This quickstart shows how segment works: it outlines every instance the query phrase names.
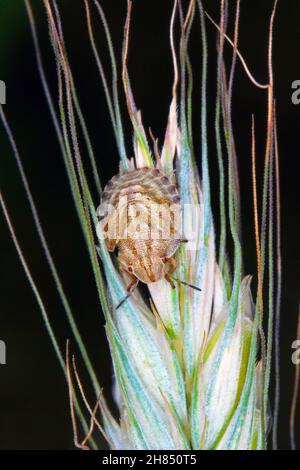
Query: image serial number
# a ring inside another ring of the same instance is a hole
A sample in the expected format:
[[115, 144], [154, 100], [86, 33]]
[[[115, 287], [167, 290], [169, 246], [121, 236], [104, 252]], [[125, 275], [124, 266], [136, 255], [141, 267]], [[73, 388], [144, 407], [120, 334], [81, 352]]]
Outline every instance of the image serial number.
[[190, 464], [196, 464], [196, 455], [186, 454], [176, 454], [178, 455], [172, 454], [156, 454], [158, 455], [153, 454], [149, 454], [146, 458], [146, 462], [145, 463], [149, 465], [162, 464], [170, 465], [175, 464], [179, 465], [181, 464], [185, 465]]

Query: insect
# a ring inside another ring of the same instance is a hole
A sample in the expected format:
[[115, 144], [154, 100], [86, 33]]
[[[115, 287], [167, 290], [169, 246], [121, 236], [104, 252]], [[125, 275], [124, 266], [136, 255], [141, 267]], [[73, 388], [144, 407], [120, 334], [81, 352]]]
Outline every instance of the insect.
[[[131, 280], [126, 290], [131, 293], [139, 282], [149, 284], [165, 278], [174, 289], [175, 286], [171, 276], [177, 268], [177, 262], [174, 255], [180, 244], [187, 241], [177, 233], [175, 225], [175, 216], [174, 207], [180, 212], [180, 198], [176, 186], [167, 175], [157, 169], [145, 167], [114, 176], [107, 184], [104, 189], [101, 200], [101, 207], [108, 207], [105, 216], [101, 218], [103, 232], [107, 234], [105, 240], [109, 251], [113, 252], [117, 248], [120, 269], [128, 275]], [[156, 236], [152, 237], [154, 231]]]

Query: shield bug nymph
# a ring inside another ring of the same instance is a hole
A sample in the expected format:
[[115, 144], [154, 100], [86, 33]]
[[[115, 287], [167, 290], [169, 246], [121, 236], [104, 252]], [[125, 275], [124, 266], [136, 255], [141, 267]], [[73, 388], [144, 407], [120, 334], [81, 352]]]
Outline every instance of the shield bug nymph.
[[130, 293], [136, 287], [139, 281], [148, 284], [165, 278], [173, 288], [175, 287], [171, 276], [177, 268], [177, 261], [174, 256], [180, 244], [187, 241], [181, 235], [181, 210], [179, 193], [171, 178], [159, 170], [153, 168], [145, 167], [116, 175], [107, 183], [102, 195], [100, 208], [102, 213], [101, 226], [108, 250], [112, 252], [117, 248], [120, 269], [128, 275], [131, 281], [126, 289]]

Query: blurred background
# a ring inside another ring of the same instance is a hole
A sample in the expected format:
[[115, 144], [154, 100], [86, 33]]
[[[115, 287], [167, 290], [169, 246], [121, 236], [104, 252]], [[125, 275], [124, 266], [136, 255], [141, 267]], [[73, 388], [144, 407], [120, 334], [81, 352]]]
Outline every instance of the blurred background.
[[[4, 108], [16, 139], [49, 244], [76, 318], [100, 381], [110, 403], [111, 365], [103, 326], [104, 322], [99, 305], [87, 254], [75, 212], [57, 140], [39, 79], [26, 10], [22, 0], [1, 0], [0, 7], [0, 79], [5, 81], [7, 89], [7, 103]], [[1, 284], [0, 307], [0, 339], [6, 342], [8, 364], [0, 366], [0, 449], [66, 449], [73, 448], [66, 383], [43, 324], [38, 307], [23, 272], [2, 215], [0, 219]], [[277, 103], [282, 197], [282, 235], [283, 285], [281, 343], [281, 404], [279, 430], [280, 448], [289, 448], [288, 424], [294, 374], [291, 345], [296, 336], [299, 293], [299, 158], [300, 143], [299, 136], [300, 107], [291, 103], [292, 82], [300, 78], [299, 46], [300, 42], [300, 3], [296, 0], [279, 0], [274, 31], [274, 62], [275, 94]], [[169, 0], [134, 0], [129, 59], [129, 70], [137, 106], [142, 109], [144, 123], [162, 143], [171, 98], [172, 66], [169, 43], [169, 24], [173, 2]], [[88, 38], [84, 5], [83, 1], [62, 0], [58, 2], [62, 16], [66, 43], [82, 107], [91, 135], [103, 184], [118, 171], [118, 157], [103, 91]], [[266, 113], [266, 93], [252, 86], [238, 61], [233, 100], [233, 121], [241, 179], [245, 272], [256, 275], [256, 269], [251, 184], [251, 113], [256, 115], [258, 182], [261, 189], [264, 152]], [[0, 183], [22, 247], [47, 308], [62, 349], [71, 335], [39, 242], [12, 152], [2, 127], [0, 125]], [[267, 59], [268, 27], [273, 1], [241, 0], [240, 49], [256, 79], [267, 84]], [[213, 130], [216, 64], [215, 42], [217, 33], [211, 24], [207, 24], [210, 57], [208, 89], [209, 111], [209, 146], [214, 210], [217, 217], [217, 164]], [[55, 103], [57, 99], [56, 70], [48, 35], [46, 15], [41, 1], [32, 0], [44, 61]], [[199, 23], [197, 15], [190, 46], [195, 81], [194, 106], [194, 131], [196, 148], [199, 148], [201, 47]], [[100, 0], [109, 22], [119, 66], [127, 1]], [[101, 23], [93, 8], [93, 23], [99, 49], [109, 77], [110, 63]], [[123, 96], [121, 100], [128, 146], [131, 150], [131, 131]], [[208, 12], [218, 21], [219, 0], [203, 1]], [[88, 387], [79, 354], [77, 355], [78, 369]], [[235, 2], [229, 2], [232, 20]], [[227, 45], [227, 58], [231, 58], [231, 51]], [[274, 391], [273, 381], [271, 387], [271, 405]], [[76, 353], [73, 339], [70, 348]], [[232, 37], [232, 21], [229, 30]], [[298, 445], [300, 440], [298, 424]]]

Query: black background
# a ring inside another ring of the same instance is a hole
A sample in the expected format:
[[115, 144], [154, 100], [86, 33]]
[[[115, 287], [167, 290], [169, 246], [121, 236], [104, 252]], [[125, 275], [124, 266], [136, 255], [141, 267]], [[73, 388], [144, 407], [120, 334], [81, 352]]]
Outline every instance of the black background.
[[[79, 326], [89, 350], [100, 381], [109, 397], [111, 370], [102, 317], [87, 256], [74, 209], [59, 149], [39, 80], [27, 17], [23, 0], [1, 1], [0, 10], [0, 77], [7, 85], [6, 113], [14, 132], [48, 240]], [[0, 449], [72, 449], [72, 435], [69, 415], [66, 383], [58, 365], [32, 293], [26, 281], [4, 222], [1, 216], [1, 253], [0, 338], [7, 344], [7, 365], [0, 367]], [[280, 448], [289, 448], [288, 422], [293, 380], [293, 366], [291, 362], [291, 343], [295, 339], [298, 307], [299, 252], [297, 245], [299, 238], [299, 212], [298, 171], [300, 106], [291, 103], [291, 82], [300, 78], [299, 39], [300, 2], [279, 0], [274, 32], [274, 71], [278, 118], [282, 196], [282, 231], [283, 287], [281, 354], [282, 374], [282, 396], [279, 433]], [[172, 68], [168, 36], [168, 28], [173, 1], [135, 0], [133, 11], [129, 68], [137, 106], [142, 109], [144, 122], [162, 142], [171, 96]], [[117, 172], [118, 157], [102, 88], [88, 40], [83, 1], [64, 0], [58, 2], [62, 14], [67, 46], [83, 110], [87, 120], [104, 183]], [[259, 179], [260, 186], [264, 154], [266, 93], [252, 86], [238, 62], [233, 104], [233, 122], [239, 160], [242, 198], [245, 272], [256, 273], [251, 180], [250, 126], [252, 113], [256, 114]], [[0, 182], [22, 246], [47, 307], [62, 348], [70, 334], [64, 315], [43, 256], [16, 166], [4, 132], [0, 129]], [[257, 80], [267, 83], [267, 53], [268, 27], [273, 1], [241, 0], [240, 48]], [[216, 151], [213, 139], [213, 117], [215, 90], [215, 29], [208, 23], [210, 55], [208, 90], [210, 133], [209, 157], [211, 162], [212, 190], [217, 197]], [[126, 10], [126, 0], [101, 1], [107, 15], [119, 63]], [[34, 0], [33, 4], [47, 72], [54, 96], [56, 96], [55, 66], [48, 38], [46, 20], [42, 2]], [[199, 148], [199, 103], [201, 44], [197, 17], [191, 40], [191, 54], [195, 75], [195, 144]], [[105, 66], [109, 72], [109, 60], [100, 21], [93, 9], [96, 35]], [[123, 97], [121, 101], [128, 147], [131, 143], [131, 132]], [[204, 7], [217, 19], [219, 1], [204, 1]], [[212, 202], [217, 215], [216, 196]], [[230, 12], [232, 18], [234, 2], [232, 0]]]

